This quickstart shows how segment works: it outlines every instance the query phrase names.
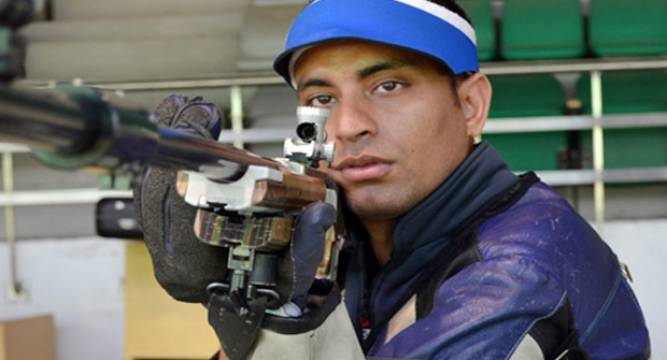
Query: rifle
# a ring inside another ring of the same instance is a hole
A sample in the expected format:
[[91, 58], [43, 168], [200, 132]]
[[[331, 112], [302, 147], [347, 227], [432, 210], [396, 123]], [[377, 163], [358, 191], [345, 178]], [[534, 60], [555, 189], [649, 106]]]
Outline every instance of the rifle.
[[[9, 83], [22, 70], [17, 61], [0, 62], [0, 72], [5, 80], [0, 86], [0, 141], [18, 142], [28, 145], [36, 158], [46, 165], [70, 171], [85, 169], [138, 176], [146, 165], [178, 170], [176, 189], [186, 202], [198, 208], [193, 229], [197, 239], [210, 245], [228, 247], [229, 255], [226, 266], [232, 273], [229, 284], [214, 284], [216, 291], [236, 292], [247, 300], [261, 295], [278, 302], [278, 295], [274, 290], [276, 278], [275, 269], [279, 252], [289, 245], [295, 218], [303, 207], [315, 201], [326, 201], [336, 206], [338, 201], [335, 186], [318, 166], [321, 162], [331, 164], [334, 152], [333, 143], [326, 143], [325, 122], [328, 115], [326, 110], [308, 107], [298, 107], [297, 138], [285, 139], [285, 159], [268, 159], [234, 147], [157, 125], [150, 112], [133, 105], [112, 93], [76, 84], [61, 85], [49, 90], [25, 90], [11, 87]], [[333, 280], [336, 274], [337, 256], [342, 241], [332, 229], [327, 236], [325, 255], [319, 270], [319, 275]], [[9, 22], [26, 9], [18, 3], [30, 3], [23, 0], [4, 2], [0, 1], [0, 30], [14, 30], [30, 20], [24, 16], [22, 22]]]

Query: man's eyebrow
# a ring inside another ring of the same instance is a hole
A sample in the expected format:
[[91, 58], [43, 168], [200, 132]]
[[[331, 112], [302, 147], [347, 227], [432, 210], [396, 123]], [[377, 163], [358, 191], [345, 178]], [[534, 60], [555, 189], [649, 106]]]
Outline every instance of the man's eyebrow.
[[[399, 59], [392, 59], [380, 62], [362, 69], [357, 72], [357, 76], [361, 79], [363, 79], [381, 71], [397, 69], [402, 67], [411, 66], [415, 66], [412, 62]], [[303, 83], [297, 84], [297, 91], [302, 91], [309, 87], [334, 87], [331, 83], [325, 80], [317, 78], [314, 78], [305, 80]]]
[[297, 91], [301, 91], [309, 87], [332, 87], [331, 83], [325, 80], [316, 78], [312, 78], [314, 79], [309, 79], [304, 82], [300, 84], [297, 84]]
[[366, 78], [376, 73], [387, 70], [391, 70], [411, 65], [410, 63], [403, 60], [396, 59], [392, 59], [375, 64], [360, 70], [357, 72], [357, 76], [361, 79]]

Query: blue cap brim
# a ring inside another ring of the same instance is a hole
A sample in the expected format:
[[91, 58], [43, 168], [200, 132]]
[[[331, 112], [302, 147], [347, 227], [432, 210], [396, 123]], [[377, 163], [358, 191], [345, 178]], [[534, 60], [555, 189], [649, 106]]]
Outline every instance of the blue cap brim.
[[455, 74], [479, 71], [479, 64], [473, 32], [473, 38], [454, 24], [419, 8], [407, 4], [403, 1], [391, 0], [320, 0], [306, 7], [294, 22], [288, 34], [285, 50], [274, 61], [274, 70], [291, 84], [290, 64], [292, 56], [300, 49], [335, 40], [352, 39], [390, 45], [422, 53], [442, 62]]

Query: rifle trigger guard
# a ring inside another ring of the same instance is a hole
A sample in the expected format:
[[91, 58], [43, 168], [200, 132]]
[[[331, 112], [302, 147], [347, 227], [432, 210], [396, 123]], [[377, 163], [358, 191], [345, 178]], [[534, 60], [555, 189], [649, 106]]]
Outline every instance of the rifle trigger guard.
[[222, 283], [218, 282], [213, 282], [207, 286], [206, 291], [209, 296], [214, 295], [220, 295], [229, 293], [230, 288], [229, 284]]
[[[206, 291], [209, 296], [216, 295], [225, 295], [229, 294], [230, 290], [230, 285], [225, 283], [217, 282], [213, 282], [207, 286]], [[275, 290], [259, 288], [255, 290], [258, 296], [264, 296], [268, 299], [267, 304], [277, 303], [280, 299], [280, 295]]]

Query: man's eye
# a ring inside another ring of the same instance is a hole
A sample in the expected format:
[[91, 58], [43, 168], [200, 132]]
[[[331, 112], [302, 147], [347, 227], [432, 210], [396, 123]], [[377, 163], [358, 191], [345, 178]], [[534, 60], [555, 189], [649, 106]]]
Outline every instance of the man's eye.
[[310, 106], [318, 106], [322, 107], [330, 105], [334, 103], [335, 103], [335, 99], [333, 96], [329, 95], [320, 95], [313, 97], [308, 101]]
[[395, 81], [387, 81], [380, 84], [380, 85], [376, 87], [376, 91], [386, 93], [395, 91], [403, 87], [403, 86], [404, 85], [399, 82]]

